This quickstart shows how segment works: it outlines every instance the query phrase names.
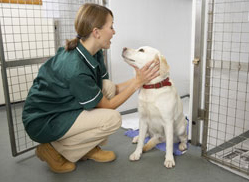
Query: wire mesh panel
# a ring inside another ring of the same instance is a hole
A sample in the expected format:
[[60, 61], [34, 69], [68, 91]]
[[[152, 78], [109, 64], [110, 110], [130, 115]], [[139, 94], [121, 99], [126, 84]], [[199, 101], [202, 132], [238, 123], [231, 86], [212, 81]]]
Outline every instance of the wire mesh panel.
[[16, 0], [0, 0], [0, 21], [1, 25], [0, 38], [0, 48], [1, 68], [3, 83], [6, 108], [9, 127], [12, 151], [13, 157], [34, 148], [37, 144], [32, 141], [27, 135], [22, 124], [22, 108], [30, 87], [38, 72], [38, 70], [42, 63], [55, 54], [59, 46], [64, 46], [66, 39], [74, 38], [76, 35], [74, 28], [74, 21], [76, 13], [80, 6], [87, 2], [103, 4], [102, 0], [47, 0], [24, 0], [20, 1]]
[[203, 148], [203, 155], [210, 159], [243, 172], [249, 175], [249, 82], [249, 8], [249, 0], [208, 0], [208, 20], [206, 70], [205, 109], [207, 111], [205, 115], [205, 122]]

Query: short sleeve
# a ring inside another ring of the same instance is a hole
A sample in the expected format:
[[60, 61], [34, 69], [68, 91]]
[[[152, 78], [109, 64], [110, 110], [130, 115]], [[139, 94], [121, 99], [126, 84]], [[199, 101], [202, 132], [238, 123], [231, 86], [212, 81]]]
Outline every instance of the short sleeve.
[[100, 66], [101, 74], [102, 79], [109, 79], [109, 74], [108, 74], [104, 60], [103, 52], [101, 49], [98, 53], [97, 51], [96, 57], [97, 61], [98, 59], [99, 61]]
[[101, 89], [98, 86], [95, 81], [91, 76], [84, 74], [80, 74], [80, 75], [73, 77], [70, 81], [69, 88], [71, 93], [75, 98], [77, 101], [83, 108], [84, 109], [88, 110], [93, 108], [97, 106], [98, 102], [99, 103], [103, 96]]

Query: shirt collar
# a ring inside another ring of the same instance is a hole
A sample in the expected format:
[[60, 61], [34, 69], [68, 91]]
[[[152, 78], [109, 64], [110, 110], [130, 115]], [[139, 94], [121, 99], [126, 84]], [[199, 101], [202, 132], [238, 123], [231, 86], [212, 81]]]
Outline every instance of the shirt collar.
[[97, 53], [93, 56], [89, 53], [85, 47], [80, 43], [80, 42], [79, 40], [76, 48], [76, 49], [88, 64], [94, 69], [99, 65], [98, 61], [94, 58]]

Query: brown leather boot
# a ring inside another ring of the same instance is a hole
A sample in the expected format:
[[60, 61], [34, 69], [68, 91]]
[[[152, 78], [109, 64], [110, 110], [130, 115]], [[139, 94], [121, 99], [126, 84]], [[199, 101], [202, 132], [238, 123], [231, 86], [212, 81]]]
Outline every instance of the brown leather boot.
[[110, 162], [116, 159], [116, 156], [114, 152], [112, 151], [108, 151], [100, 150], [102, 149], [98, 146], [97, 146], [90, 151], [84, 156], [80, 159], [83, 160], [91, 159], [97, 162]]
[[71, 162], [66, 159], [53, 148], [49, 143], [44, 143], [46, 144], [40, 144], [36, 149], [36, 154], [38, 158], [43, 161], [46, 161], [52, 171], [56, 173], [64, 173], [73, 171], [76, 167], [74, 163]]

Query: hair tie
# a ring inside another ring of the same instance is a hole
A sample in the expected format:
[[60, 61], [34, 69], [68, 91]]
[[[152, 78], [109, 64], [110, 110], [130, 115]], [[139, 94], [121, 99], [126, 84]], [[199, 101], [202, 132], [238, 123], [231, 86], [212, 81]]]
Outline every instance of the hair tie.
[[83, 38], [82, 37], [82, 35], [81, 37], [78, 33], [76, 37], [79, 39]]

